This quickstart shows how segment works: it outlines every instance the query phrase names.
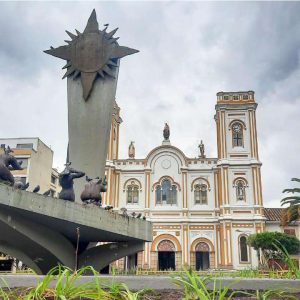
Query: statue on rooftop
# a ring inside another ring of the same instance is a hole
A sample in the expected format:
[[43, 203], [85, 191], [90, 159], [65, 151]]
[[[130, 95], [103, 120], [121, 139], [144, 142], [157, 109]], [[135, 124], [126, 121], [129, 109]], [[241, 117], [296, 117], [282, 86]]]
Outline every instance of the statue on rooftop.
[[103, 182], [99, 177], [94, 179], [94, 180], [86, 176], [86, 180], [87, 182], [85, 185], [84, 191], [81, 194], [81, 199], [83, 202], [88, 204], [91, 203], [98, 204], [96, 205], [102, 206], [102, 198], [101, 193], [107, 191], [107, 185], [106, 176], [105, 176]]
[[163, 132], [163, 136], [165, 141], [168, 141], [170, 136], [170, 129], [168, 124], [166, 122], [165, 125]]
[[71, 166], [70, 168], [71, 162], [67, 162], [64, 171], [59, 174], [59, 182], [62, 188], [61, 192], [59, 194], [59, 199], [61, 199], [74, 202], [75, 200], [74, 188], [73, 187], [74, 183], [73, 181], [74, 179], [83, 177], [86, 173], [73, 169]]
[[135, 159], [133, 158], [135, 158], [135, 152], [134, 141], [131, 141], [131, 142], [128, 149], [128, 154], [129, 158]]
[[198, 147], [199, 147], [199, 149], [200, 153], [199, 158], [205, 158], [206, 157], [205, 152], [205, 147], [202, 140], [201, 141]]
[[13, 170], [22, 170], [21, 163], [19, 163], [15, 157], [10, 154], [10, 153], [14, 153], [13, 152], [9, 146], [6, 149], [4, 145], [3, 149], [3, 153], [0, 154], [0, 181], [7, 183], [12, 186], [13, 186], [15, 181], [13, 176], [10, 171]]

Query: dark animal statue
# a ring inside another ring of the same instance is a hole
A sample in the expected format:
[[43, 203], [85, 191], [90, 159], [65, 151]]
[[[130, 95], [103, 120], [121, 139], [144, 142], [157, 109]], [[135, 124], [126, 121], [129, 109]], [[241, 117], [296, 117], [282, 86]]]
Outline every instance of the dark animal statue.
[[9, 185], [13, 186], [15, 181], [13, 176], [10, 171], [11, 170], [22, 170], [22, 168], [15, 157], [10, 154], [10, 153], [14, 152], [10, 149], [9, 145], [7, 148], [2, 148], [5, 152], [0, 154], [0, 181], [2, 181], [9, 184]]
[[49, 196], [51, 193], [51, 189], [49, 189], [42, 194], [45, 196]]
[[16, 181], [14, 184], [14, 188], [22, 190], [26, 190], [29, 186], [29, 182], [27, 183], [26, 184], [20, 181]]
[[59, 194], [59, 199], [61, 199], [74, 202], [75, 200], [75, 195], [73, 186], [74, 184], [73, 180], [77, 178], [81, 178], [81, 177], [85, 176], [85, 173], [74, 169], [70, 167], [71, 163], [70, 162], [66, 164], [66, 167], [63, 172], [59, 174], [59, 182], [62, 188], [61, 192]]
[[40, 191], [40, 187], [38, 184], [33, 190], [32, 192], [34, 193], [38, 193]]
[[102, 198], [101, 193], [107, 191], [107, 187], [106, 176], [103, 181], [100, 179], [96, 181], [94, 180], [89, 180], [86, 177], [87, 183], [84, 190], [81, 195], [81, 200], [86, 203], [93, 203], [102, 206]]

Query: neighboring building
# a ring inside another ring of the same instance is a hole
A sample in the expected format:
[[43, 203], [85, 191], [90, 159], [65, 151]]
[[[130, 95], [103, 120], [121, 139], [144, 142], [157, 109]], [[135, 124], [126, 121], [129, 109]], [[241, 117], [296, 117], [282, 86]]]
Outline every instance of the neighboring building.
[[[280, 232], [297, 237], [299, 240], [300, 238], [300, 220], [294, 221], [289, 224], [285, 225], [284, 226], [282, 220], [283, 222], [284, 216], [283, 218], [284, 212], [284, 208], [264, 208], [264, 211], [266, 219], [266, 231], [275, 232]], [[300, 268], [300, 250], [299, 248], [299, 253], [291, 256], [295, 261], [298, 261], [298, 265]]]
[[28, 191], [32, 191], [35, 187], [39, 185], [40, 189], [39, 193], [43, 193], [51, 188], [51, 195], [56, 196], [59, 189], [58, 178], [58, 174], [57, 170], [52, 168], [53, 160], [53, 150], [52, 150], [38, 138], [11, 138], [5, 139], [1, 138], [0, 141], [1, 146], [9, 146], [13, 151], [12, 155], [16, 157], [18, 161], [22, 161], [23, 170], [19, 170], [11, 171], [16, 181], [21, 181], [25, 183], [29, 182], [29, 186]]
[[264, 208], [264, 212], [266, 219], [266, 231], [276, 232], [274, 231], [285, 233], [296, 237], [300, 240], [300, 219], [299, 221], [295, 221], [290, 224], [286, 225], [282, 225], [283, 216], [284, 212], [284, 208]]
[[186, 265], [198, 269], [216, 268], [233, 269], [256, 267], [258, 262], [256, 253], [246, 245], [246, 238], [249, 234], [264, 231], [266, 226], [263, 205], [261, 185], [260, 160], [259, 161], [256, 122], [256, 104], [253, 91], [245, 92], [221, 92], [217, 94], [217, 99], [215, 119], [217, 132], [217, 146], [218, 158], [209, 158], [205, 156], [203, 143], [199, 145], [200, 152], [198, 158], [189, 158], [178, 148], [168, 140], [168, 127], [165, 127], [163, 143], [148, 152], [147, 158], [135, 159], [132, 144], [129, 150], [130, 158], [118, 159], [119, 123], [119, 109], [117, 109], [113, 123], [107, 165], [108, 189], [104, 202], [118, 208], [126, 207], [129, 213], [133, 211], [145, 215], [149, 221], [153, 222], [153, 242], [145, 244], [145, 251], [136, 257], [130, 257], [116, 262], [115, 266], [119, 268], [137, 266], [144, 269], [179, 269]]

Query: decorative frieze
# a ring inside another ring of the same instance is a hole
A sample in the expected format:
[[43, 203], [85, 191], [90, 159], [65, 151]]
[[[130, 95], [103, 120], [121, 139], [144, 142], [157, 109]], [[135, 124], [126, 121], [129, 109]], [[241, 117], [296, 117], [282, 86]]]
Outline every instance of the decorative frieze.
[[212, 225], [190, 225], [189, 228], [191, 230], [201, 230], [210, 229], [214, 229], [214, 226]]
[[181, 229], [181, 226], [179, 225], [155, 225], [154, 224], [153, 229], [164, 229], [168, 230], [173, 229]]
[[235, 228], [253, 228], [254, 226], [254, 224], [252, 223], [232, 223], [232, 227]]

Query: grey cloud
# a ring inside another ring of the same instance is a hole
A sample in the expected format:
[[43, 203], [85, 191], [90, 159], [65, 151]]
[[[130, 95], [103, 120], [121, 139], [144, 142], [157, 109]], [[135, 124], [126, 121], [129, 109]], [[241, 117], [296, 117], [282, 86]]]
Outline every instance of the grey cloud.
[[[296, 176], [300, 166], [298, 155], [300, 144], [295, 135], [300, 129], [298, 113], [300, 107], [299, 88], [300, 21], [298, 15], [300, 3], [294, 2], [225, 2], [36, 2], [0, 2], [0, 9], [0, 99], [5, 105], [0, 108], [2, 124], [10, 124], [4, 128], [0, 127], [0, 136], [39, 136], [55, 150], [55, 166], [62, 166], [65, 159], [67, 140], [67, 122], [66, 81], [61, 81], [63, 61], [48, 56], [41, 51], [52, 45], [59, 46], [68, 38], [64, 30], [83, 30], [91, 10], [96, 7], [100, 26], [108, 22], [111, 28], [119, 27], [120, 44], [138, 49], [140, 53], [122, 60], [118, 82], [117, 99], [124, 121], [121, 126], [120, 139], [120, 157], [126, 157], [129, 141], [135, 140], [137, 157], [145, 157], [152, 148], [161, 144], [164, 121], [169, 121], [171, 128], [171, 142], [185, 152], [187, 156], [194, 157], [198, 155], [197, 142], [204, 140], [208, 157], [216, 156], [216, 144], [215, 123], [213, 118], [217, 92], [221, 90], [255, 90], [258, 102], [257, 117], [261, 159], [264, 164], [262, 169], [265, 204], [278, 206], [282, 189], [290, 184], [290, 178]], [[13, 110], [18, 117], [12, 124], [10, 117]]]

